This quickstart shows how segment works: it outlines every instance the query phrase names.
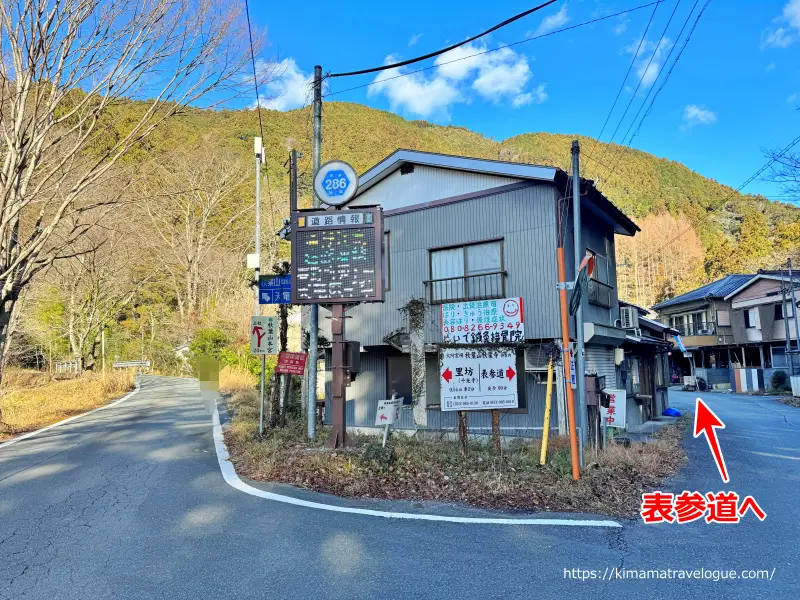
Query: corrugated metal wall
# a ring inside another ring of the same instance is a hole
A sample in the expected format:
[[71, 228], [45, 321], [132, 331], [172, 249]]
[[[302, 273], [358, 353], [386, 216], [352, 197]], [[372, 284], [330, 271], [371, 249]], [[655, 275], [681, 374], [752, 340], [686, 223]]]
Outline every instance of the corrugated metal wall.
[[[348, 339], [357, 340], [364, 346], [383, 345], [385, 336], [403, 325], [399, 309], [411, 299], [425, 297], [424, 281], [429, 278], [429, 248], [502, 238], [505, 270], [509, 273], [506, 279], [506, 297], [524, 297], [526, 338], [555, 338], [559, 333], [559, 321], [555, 251], [555, 187], [551, 184], [536, 184], [530, 187], [445, 206], [388, 217], [384, 226], [390, 233], [390, 286], [383, 303], [361, 305], [348, 312]], [[431, 312], [426, 342], [439, 342], [439, 308], [435, 305]], [[322, 311], [320, 321], [324, 332], [329, 336], [329, 313]]]
[[614, 360], [614, 348], [609, 346], [590, 344], [586, 344], [585, 349], [586, 369], [587, 373], [595, 373], [598, 375], [606, 377], [606, 386], [612, 388], [616, 386], [616, 370]]
[[411, 205], [460, 195], [501, 186], [520, 181], [520, 179], [488, 174], [476, 173], [419, 165], [414, 165], [414, 172], [403, 175], [399, 169], [352, 201], [348, 206], [382, 205], [385, 211]]

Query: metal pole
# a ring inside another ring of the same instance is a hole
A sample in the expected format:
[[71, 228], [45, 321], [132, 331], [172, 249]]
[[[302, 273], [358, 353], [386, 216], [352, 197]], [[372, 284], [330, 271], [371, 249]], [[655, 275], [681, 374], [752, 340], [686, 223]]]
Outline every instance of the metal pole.
[[[259, 289], [261, 237], [260, 221], [261, 203], [260, 185], [261, 167], [264, 151], [263, 140], [257, 136], [254, 140], [255, 168], [255, 224], [254, 245], [255, 253], [257, 258], [255, 270], [254, 303], [254, 316], [260, 315]], [[264, 391], [265, 383], [264, 377], [265, 367], [265, 356], [262, 354], [260, 358], [261, 365], [259, 383], [259, 404], [260, 408], [259, 425], [259, 433], [263, 435], [264, 423], [264, 399], [265, 395]]]
[[346, 364], [345, 306], [341, 304], [335, 304], [331, 306], [332, 315], [331, 320], [332, 350], [332, 431], [328, 440], [328, 446], [332, 448], [348, 446], [348, 440], [346, 432]]
[[[576, 349], [575, 363], [576, 367], [576, 391], [578, 396], [575, 408], [579, 411], [578, 423], [580, 428], [579, 453], [580, 467], [584, 467], [584, 447], [587, 428], [587, 418], [585, 386], [583, 311], [582, 312], [583, 297], [581, 297], [575, 317]], [[581, 262], [585, 253], [582, 242], [581, 229], [579, 158], [580, 152], [580, 145], [578, 140], [573, 140], [572, 145], [573, 184], [572, 188], [573, 202], [573, 230], [575, 278], [577, 278]]]
[[102, 375], [104, 379], [105, 377], [105, 325], [102, 326], [101, 333], [101, 353]]
[[[310, 308], [309, 329], [309, 346], [308, 409], [308, 437], [313, 440], [316, 435], [317, 368], [319, 315], [317, 304], [312, 304]], [[322, 67], [318, 65], [314, 69], [313, 92], [313, 175], [316, 176], [321, 164], [322, 140]], [[312, 206], [316, 209], [319, 205], [316, 193], [312, 191]]]
[[[794, 321], [795, 335], [797, 343], [797, 349], [800, 353], [800, 323], [798, 323], [797, 313], [796, 315], [797, 305], [794, 290], [795, 290], [795, 286], [793, 278], [792, 261], [789, 257], [787, 261], [791, 294], [792, 315]], [[794, 375], [794, 362], [792, 362], [792, 373], [790, 374]]]

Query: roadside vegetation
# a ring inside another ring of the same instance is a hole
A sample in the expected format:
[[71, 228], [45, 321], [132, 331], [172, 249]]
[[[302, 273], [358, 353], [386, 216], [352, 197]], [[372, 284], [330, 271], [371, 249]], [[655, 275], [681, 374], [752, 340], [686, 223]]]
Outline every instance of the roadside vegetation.
[[626, 447], [614, 444], [596, 457], [587, 451], [587, 464], [580, 482], [572, 482], [568, 438], [558, 437], [551, 440], [546, 467], [539, 466], [540, 441], [519, 439], [504, 447], [501, 456], [494, 455], [490, 444], [471, 441], [467, 457], [461, 457], [458, 441], [420, 439], [393, 433], [385, 449], [377, 437], [353, 435], [355, 448], [333, 451], [326, 449], [327, 428], [320, 428], [314, 443], [306, 439], [304, 419], [289, 419], [286, 428], [267, 430], [262, 438], [258, 434], [258, 404], [255, 388], [239, 387], [232, 392], [228, 403], [234, 417], [225, 432], [226, 444], [238, 473], [254, 480], [280, 482], [347, 497], [444, 501], [485, 508], [589, 512], [631, 517], [638, 511], [642, 492], [661, 484], [665, 477], [675, 474], [687, 460], [679, 442], [691, 421], [691, 415], [682, 416], [677, 424], [662, 428], [654, 442]]
[[0, 433], [0, 441], [46, 426], [70, 417], [104, 405], [134, 389], [134, 373], [130, 371], [119, 371], [107, 373], [105, 378], [100, 374], [87, 374], [72, 379], [58, 380], [48, 373], [10, 368], [6, 371], [0, 397], [3, 408], [4, 423]]

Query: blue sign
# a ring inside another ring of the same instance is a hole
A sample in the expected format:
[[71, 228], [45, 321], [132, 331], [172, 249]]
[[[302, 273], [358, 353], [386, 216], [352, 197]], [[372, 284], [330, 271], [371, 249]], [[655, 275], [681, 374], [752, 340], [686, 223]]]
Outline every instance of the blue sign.
[[259, 304], [291, 304], [291, 275], [274, 275], [272, 276], [261, 276], [259, 280]]
[[332, 170], [327, 172], [322, 181], [323, 188], [328, 196], [333, 197], [343, 196], [351, 183], [344, 170], [336, 170]]
[[675, 335], [674, 338], [679, 348], [683, 353], [687, 352], [687, 350], [684, 344], [680, 335]]

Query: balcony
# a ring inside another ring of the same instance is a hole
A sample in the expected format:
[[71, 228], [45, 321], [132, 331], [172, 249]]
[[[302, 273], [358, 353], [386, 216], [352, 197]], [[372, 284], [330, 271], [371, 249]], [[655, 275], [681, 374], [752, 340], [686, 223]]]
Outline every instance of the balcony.
[[495, 299], [505, 297], [505, 278], [507, 274], [504, 270], [489, 273], [431, 280], [424, 281], [426, 297], [430, 304], [439, 304], [449, 302], [454, 302]]
[[690, 324], [678, 324], [673, 327], [679, 331], [681, 336], [716, 335], [714, 324], [712, 323], [692, 323]]
[[606, 308], [611, 308], [613, 305], [613, 287], [594, 279], [588, 279], [588, 302], [591, 304]]

